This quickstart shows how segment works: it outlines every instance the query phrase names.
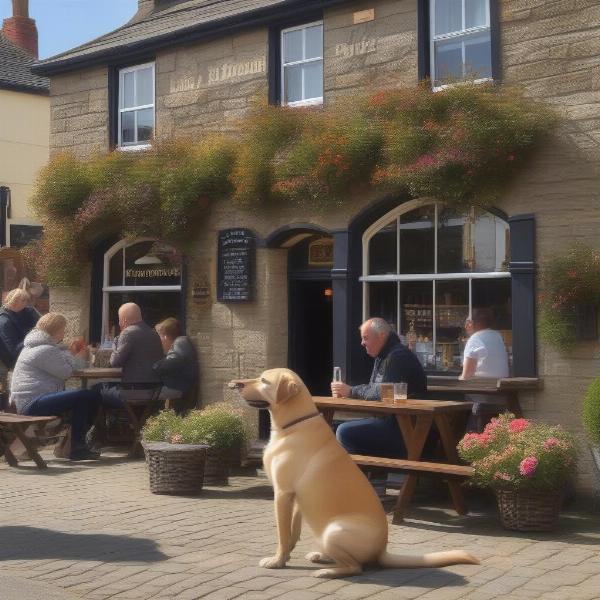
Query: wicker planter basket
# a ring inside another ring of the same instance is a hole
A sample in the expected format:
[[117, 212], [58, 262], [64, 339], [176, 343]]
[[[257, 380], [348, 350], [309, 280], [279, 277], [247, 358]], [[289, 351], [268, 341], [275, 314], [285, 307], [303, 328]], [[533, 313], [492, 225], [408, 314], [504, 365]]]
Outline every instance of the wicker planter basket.
[[198, 494], [202, 489], [204, 478], [207, 445], [175, 444], [156, 442], [142, 442], [149, 470], [151, 492], [158, 494], [193, 495]]
[[497, 503], [502, 524], [506, 529], [521, 531], [549, 531], [554, 529], [557, 523], [563, 498], [562, 492], [558, 491], [539, 492], [507, 490], [496, 490]]
[[207, 451], [204, 478], [205, 485], [228, 485], [228, 481], [232, 459], [232, 452], [230, 448], [225, 449], [209, 447]]

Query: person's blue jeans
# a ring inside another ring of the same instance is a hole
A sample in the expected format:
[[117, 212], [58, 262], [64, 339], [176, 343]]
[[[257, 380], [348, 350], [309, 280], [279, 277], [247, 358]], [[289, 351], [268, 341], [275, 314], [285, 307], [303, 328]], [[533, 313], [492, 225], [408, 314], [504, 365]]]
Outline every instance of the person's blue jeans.
[[85, 434], [96, 415], [101, 399], [100, 394], [94, 389], [76, 389], [48, 394], [41, 396], [32, 402], [22, 414], [33, 416], [44, 416], [61, 415], [71, 410], [71, 441], [72, 450], [80, 449], [85, 447]]
[[382, 418], [370, 418], [353, 420], [342, 423], [337, 427], [336, 434], [337, 439], [350, 454], [358, 454], [391, 458], [406, 458], [407, 453], [397, 421], [394, 415]]

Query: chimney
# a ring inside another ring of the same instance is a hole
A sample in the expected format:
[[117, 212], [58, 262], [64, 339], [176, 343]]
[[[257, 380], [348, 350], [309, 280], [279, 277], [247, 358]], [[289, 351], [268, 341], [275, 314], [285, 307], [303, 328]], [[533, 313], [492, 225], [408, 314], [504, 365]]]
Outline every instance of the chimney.
[[13, 10], [13, 17], [4, 20], [1, 32], [11, 42], [27, 51], [37, 59], [38, 57], [38, 31], [34, 20], [29, 17], [29, 0], [12, 0]]

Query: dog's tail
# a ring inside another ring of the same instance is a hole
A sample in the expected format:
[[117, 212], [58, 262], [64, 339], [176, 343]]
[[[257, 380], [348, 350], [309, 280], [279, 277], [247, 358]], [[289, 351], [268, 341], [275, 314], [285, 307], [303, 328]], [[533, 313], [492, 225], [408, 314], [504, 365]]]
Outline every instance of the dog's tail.
[[454, 550], [450, 551], [436, 552], [420, 555], [400, 555], [383, 552], [378, 559], [379, 565], [386, 568], [407, 568], [430, 567], [442, 567], [457, 564], [480, 564], [479, 560], [465, 551], [459, 550]]

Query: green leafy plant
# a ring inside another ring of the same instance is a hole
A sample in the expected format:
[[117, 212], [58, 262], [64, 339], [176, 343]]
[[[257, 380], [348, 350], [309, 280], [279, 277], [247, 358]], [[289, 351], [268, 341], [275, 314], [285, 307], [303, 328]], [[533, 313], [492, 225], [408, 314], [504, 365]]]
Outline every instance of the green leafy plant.
[[353, 196], [373, 189], [436, 199], [451, 205], [489, 205], [499, 196], [534, 149], [540, 145], [557, 121], [551, 110], [524, 97], [518, 90], [496, 85], [459, 85], [434, 93], [426, 83], [413, 88], [383, 91], [371, 96], [318, 108], [257, 107], [240, 120], [236, 134], [207, 136], [199, 140], [176, 139], [155, 143], [150, 150], [133, 153], [117, 152], [100, 154], [83, 161], [70, 154], [56, 155], [40, 173], [32, 203], [44, 226], [44, 258], [39, 269], [50, 285], [76, 285], [95, 242], [110, 234], [123, 238], [148, 236], [171, 242], [181, 249], [194, 239], [212, 203], [228, 198], [243, 208], [274, 207], [288, 203], [322, 209], [341, 205]]
[[550, 345], [562, 352], [568, 352], [576, 342], [575, 329], [576, 309], [578, 305], [590, 305], [596, 307], [600, 304], [600, 251], [583, 244], [575, 244], [564, 253], [553, 257], [544, 266], [542, 272], [542, 282], [543, 292], [540, 296], [542, 308], [540, 323], [540, 332], [543, 339]]
[[143, 439], [147, 441], [156, 441], [173, 443], [196, 444], [206, 444], [214, 448], [227, 449], [238, 446], [246, 441], [248, 437], [248, 430], [241, 412], [229, 404], [225, 403], [215, 403], [199, 411], [190, 411], [185, 417], [180, 417], [171, 411], [163, 411], [156, 416], [148, 419], [143, 430]]
[[467, 433], [458, 444], [460, 458], [472, 464], [474, 471], [471, 483], [476, 486], [503, 489], [546, 491], [561, 489], [575, 474], [577, 455], [574, 438], [559, 426], [552, 426], [523, 419], [508, 413], [491, 420], [482, 433]]
[[596, 377], [592, 382], [587, 389], [583, 404], [583, 423], [588, 434], [593, 443], [600, 445], [600, 377]]

